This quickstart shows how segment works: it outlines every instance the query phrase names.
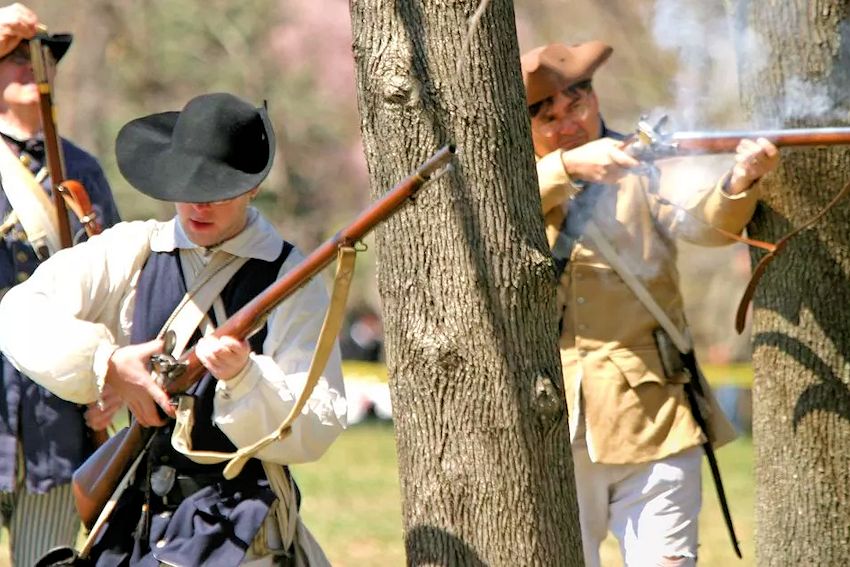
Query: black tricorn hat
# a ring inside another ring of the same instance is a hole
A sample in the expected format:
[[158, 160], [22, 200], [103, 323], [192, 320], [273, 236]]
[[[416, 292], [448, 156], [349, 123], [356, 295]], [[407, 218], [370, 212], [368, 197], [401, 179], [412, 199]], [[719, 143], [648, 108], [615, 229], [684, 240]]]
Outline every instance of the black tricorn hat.
[[132, 186], [153, 198], [166, 201], [203, 203], [234, 198], [258, 186], [269, 173], [275, 155], [275, 136], [265, 107], [258, 108], [230, 93], [212, 93], [191, 99], [182, 110], [154, 114], [136, 119], [123, 126], [116, 139], [115, 151], [120, 171]]
[[67, 33], [57, 34], [53, 34], [41, 32], [36, 35], [50, 50], [53, 57], [54, 61], [58, 62], [66, 53], [70, 47], [73, 40], [73, 35]]
[[[43, 45], [48, 47], [55, 62], [57, 62], [66, 54], [72, 43], [73, 39], [73, 35], [68, 33], [54, 34], [43, 32], [36, 33], [35, 38], [40, 39]], [[17, 50], [25, 50], [24, 52], [29, 56], [29, 41], [25, 39], [20, 42], [8, 53], [0, 58], [1, 59], [7, 55]]]

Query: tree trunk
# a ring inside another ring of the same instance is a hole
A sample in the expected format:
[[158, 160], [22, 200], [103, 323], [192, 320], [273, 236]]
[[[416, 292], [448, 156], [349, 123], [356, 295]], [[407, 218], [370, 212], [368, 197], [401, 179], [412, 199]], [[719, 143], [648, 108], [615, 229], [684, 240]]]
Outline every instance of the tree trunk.
[[[798, 235], [769, 267], [755, 296], [754, 343], [754, 423], [756, 491], [756, 544], [758, 565], [845, 565], [850, 554], [850, 338], [850, 284], [850, 241], [848, 205], [845, 201], [812, 228]], [[749, 34], [749, 47], [755, 37], [763, 42], [760, 56], [768, 56], [763, 69], [755, 63], [760, 59], [741, 42], [738, 47], [743, 101], [756, 126], [830, 125], [847, 118], [849, 31], [846, 23], [848, 3], [838, 0], [797, 0], [785, 2], [736, 2], [735, 23], [739, 31], [751, 24], [756, 34]], [[781, 169], [764, 183], [762, 201], [748, 230], [754, 238], [774, 241], [819, 211], [850, 178], [850, 154], [843, 148], [784, 151]]]
[[[374, 197], [379, 195], [437, 148], [451, 141], [459, 147], [453, 170], [422, 192], [415, 205], [392, 219], [375, 235], [402, 494], [406, 550], [409, 565], [578, 565], [582, 563], [575, 488], [558, 351], [554, 272], [544, 237], [511, 1], [486, 1], [480, 20], [474, 14], [478, 4], [469, 0], [446, 2], [427, 0], [351, 0], [362, 135]], [[467, 37], [470, 21], [476, 29]]]

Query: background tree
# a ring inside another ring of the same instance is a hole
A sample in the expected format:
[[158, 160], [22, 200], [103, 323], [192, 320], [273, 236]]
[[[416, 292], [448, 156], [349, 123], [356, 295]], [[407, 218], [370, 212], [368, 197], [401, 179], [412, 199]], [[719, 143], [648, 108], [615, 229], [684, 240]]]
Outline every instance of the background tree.
[[[812, 229], [800, 234], [769, 268], [756, 294], [754, 330], [754, 438], [756, 445], [756, 540], [758, 565], [844, 565], [850, 553], [850, 319], [847, 315], [850, 302], [850, 233], [847, 229], [850, 209], [845, 201]], [[848, 3], [838, 0], [820, 0], [816, 2], [729, 2], [737, 30], [742, 100], [754, 123], [763, 126], [832, 125], [847, 121], [850, 59], [850, 28], [847, 24]], [[850, 177], [850, 153], [845, 149], [784, 151], [782, 168], [764, 185], [762, 202], [748, 230], [753, 237], [774, 241], [822, 209]]]
[[399, 464], [408, 565], [576, 565], [582, 563], [574, 482], [556, 338], [557, 325], [553, 270], [544, 239], [519, 63], [513, 8], [511, 0], [440, 2], [429, 0], [354, 0], [351, 4], [362, 135], [374, 196], [402, 177], [433, 150], [451, 140], [460, 148], [454, 170], [419, 197], [416, 207], [390, 221], [377, 235], [380, 292], [383, 302]]

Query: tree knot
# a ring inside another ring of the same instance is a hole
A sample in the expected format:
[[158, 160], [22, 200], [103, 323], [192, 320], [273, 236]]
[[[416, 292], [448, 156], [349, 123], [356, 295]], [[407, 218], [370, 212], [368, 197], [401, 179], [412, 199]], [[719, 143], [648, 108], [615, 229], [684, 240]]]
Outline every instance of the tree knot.
[[541, 416], [551, 420], [559, 419], [563, 413], [565, 408], [560, 395], [553, 381], [547, 375], [539, 374], [535, 381], [535, 402], [538, 412]]

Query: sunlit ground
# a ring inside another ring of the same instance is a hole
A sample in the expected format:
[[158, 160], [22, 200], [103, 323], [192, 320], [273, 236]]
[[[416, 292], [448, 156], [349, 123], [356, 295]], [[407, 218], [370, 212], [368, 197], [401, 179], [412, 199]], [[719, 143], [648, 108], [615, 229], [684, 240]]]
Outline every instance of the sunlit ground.
[[[320, 462], [296, 467], [294, 471], [303, 493], [302, 516], [336, 567], [404, 566], [399, 488], [392, 426], [386, 423], [372, 422], [352, 427], [346, 431]], [[745, 559], [740, 562], [732, 553], [708, 472], [704, 468], [703, 511], [700, 521], [701, 540], [700, 565], [745, 567], [753, 565], [753, 540], [752, 445], [750, 439], [742, 439], [720, 450], [718, 454]], [[603, 548], [603, 566], [620, 566], [619, 552], [613, 539], [609, 539]], [[3, 548], [0, 552], [0, 566], [10, 565], [5, 531], [2, 535]]]
[[[332, 564], [338, 567], [404, 565], [399, 495], [392, 428], [387, 424], [374, 423], [352, 427], [340, 438], [320, 462], [295, 468], [295, 473], [304, 493], [303, 517], [328, 554]], [[750, 439], [742, 439], [720, 450], [718, 456], [744, 556], [743, 562], [738, 560], [731, 548], [707, 468], [704, 466], [703, 510], [700, 520], [700, 566], [753, 566], [753, 541], [752, 446]], [[603, 548], [603, 566], [622, 566], [616, 542], [610, 537]]]

